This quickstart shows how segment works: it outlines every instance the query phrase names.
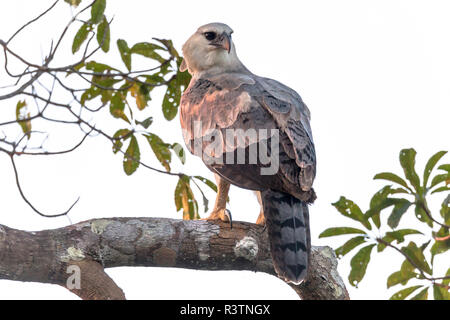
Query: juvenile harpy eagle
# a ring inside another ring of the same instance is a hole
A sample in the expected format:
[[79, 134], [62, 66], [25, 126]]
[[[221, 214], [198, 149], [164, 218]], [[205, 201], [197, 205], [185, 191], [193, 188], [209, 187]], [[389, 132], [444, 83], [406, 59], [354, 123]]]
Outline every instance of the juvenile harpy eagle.
[[[235, 47], [231, 39], [232, 29], [227, 25], [220, 23], [212, 23], [200, 27], [187, 41], [183, 47], [184, 60], [180, 68], [182, 72], [187, 69], [192, 76], [192, 80], [182, 96], [180, 118], [186, 144], [191, 153], [201, 156], [209, 169], [215, 173], [218, 186], [218, 192], [214, 209], [208, 219], [221, 219], [227, 222], [226, 203], [230, 183], [246, 189], [258, 191], [262, 207], [258, 222], [266, 223], [268, 231], [274, 267], [279, 276], [285, 280], [297, 284], [306, 278], [310, 245], [308, 204], [314, 202], [315, 196], [312, 186], [316, 170], [316, 157], [310, 125], [310, 113], [300, 96], [292, 89], [274, 80], [257, 76], [250, 72], [237, 57]], [[258, 152], [262, 147], [270, 158], [270, 162], [262, 161]], [[277, 170], [269, 174], [263, 172], [263, 168], [274, 167], [274, 163]], [[228, 132], [238, 132], [232, 139], [227, 138]], [[237, 160], [243, 151], [245, 155], [244, 163]], [[250, 134], [242, 136], [242, 132], [258, 132], [257, 136]], [[256, 162], [253, 156], [258, 155]]]

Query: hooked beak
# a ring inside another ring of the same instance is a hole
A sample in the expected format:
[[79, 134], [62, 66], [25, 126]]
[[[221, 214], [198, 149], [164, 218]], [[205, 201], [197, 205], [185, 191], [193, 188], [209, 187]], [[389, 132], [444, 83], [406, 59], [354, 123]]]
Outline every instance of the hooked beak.
[[231, 38], [228, 34], [224, 32], [222, 35], [222, 46], [229, 54], [231, 50]]
[[225, 50], [229, 53], [230, 53], [231, 49], [232, 41], [230, 36], [225, 32], [220, 35], [211, 43], [210, 44], [217, 47], [221, 48]]

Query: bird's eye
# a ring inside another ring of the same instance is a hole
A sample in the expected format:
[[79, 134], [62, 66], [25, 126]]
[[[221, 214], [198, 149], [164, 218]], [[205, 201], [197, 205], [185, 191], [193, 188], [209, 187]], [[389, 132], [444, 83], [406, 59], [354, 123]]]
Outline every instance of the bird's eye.
[[205, 32], [204, 35], [206, 39], [210, 41], [215, 39], [217, 35], [216, 34], [215, 32]]

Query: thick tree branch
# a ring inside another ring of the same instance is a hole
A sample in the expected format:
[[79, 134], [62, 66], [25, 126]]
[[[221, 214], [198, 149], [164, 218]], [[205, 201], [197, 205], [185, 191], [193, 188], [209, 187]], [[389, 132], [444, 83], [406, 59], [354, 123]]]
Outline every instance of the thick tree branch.
[[[231, 230], [228, 224], [200, 220], [192, 221], [161, 218], [109, 218], [85, 221], [59, 229], [34, 232], [20, 231], [0, 225], [0, 279], [4, 279], [58, 284], [67, 287], [71, 274], [67, 269], [77, 265], [80, 270], [81, 288], [70, 290], [84, 299], [125, 299], [124, 294], [104, 272], [102, 268], [126, 266], [173, 267], [203, 270], [251, 270], [275, 275], [270, 254], [267, 235], [263, 227], [250, 223], [236, 222]], [[313, 247], [311, 255], [311, 265], [308, 280], [299, 286], [291, 286], [303, 299], [349, 299], [345, 286], [336, 269], [337, 263], [333, 250], [327, 247]]]

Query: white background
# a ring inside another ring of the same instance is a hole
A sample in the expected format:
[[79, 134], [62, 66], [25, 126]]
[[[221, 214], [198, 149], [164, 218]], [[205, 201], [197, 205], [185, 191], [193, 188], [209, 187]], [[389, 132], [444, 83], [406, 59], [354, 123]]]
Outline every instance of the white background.
[[[400, 148], [413, 147], [418, 151], [418, 167], [421, 171], [426, 160], [438, 150], [450, 150], [450, 63], [449, 20], [450, 5], [449, 1], [242, 1], [109, 1], [106, 11], [108, 17], [113, 17], [111, 51], [106, 59], [123, 68], [115, 43], [116, 38], [124, 38], [131, 44], [156, 37], [172, 39], [178, 49], [197, 27], [206, 23], [218, 21], [226, 23], [234, 29], [233, 37], [240, 59], [254, 73], [279, 80], [298, 91], [312, 112], [312, 126], [318, 158], [318, 172], [315, 184], [318, 199], [310, 209], [313, 244], [338, 247], [345, 238], [318, 239], [318, 234], [328, 227], [339, 225], [359, 226], [340, 217], [331, 204], [344, 195], [358, 203], [365, 211], [373, 193], [384, 185], [371, 179], [375, 174], [384, 171], [402, 172], [398, 162]], [[47, 213], [56, 213], [67, 207], [78, 195], [82, 198], [69, 215], [73, 223], [96, 217], [141, 216], [181, 218], [174, 208], [173, 195], [176, 179], [141, 168], [130, 178], [123, 173], [120, 156], [113, 156], [109, 143], [100, 137], [90, 139], [74, 154], [55, 157], [20, 157], [17, 162], [25, 192], [36, 206]], [[297, 295], [286, 285], [274, 277], [253, 272], [207, 272], [176, 269], [142, 268], [117, 268], [106, 270], [131, 299], [298, 299]], [[47, 219], [39, 217], [20, 199], [8, 157], [0, 153], [0, 223], [11, 227], [28, 230], [42, 230], [70, 224], [67, 218]], [[365, 278], [357, 289], [348, 285], [349, 257], [340, 260], [339, 270], [353, 299], [385, 299], [398, 289], [386, 291], [386, 279], [389, 274], [399, 269], [402, 259], [386, 250], [383, 254], [374, 254]], [[55, 38], [71, 16], [71, 9], [63, 2], [44, 21], [34, 25], [11, 43], [11, 48], [31, 61], [39, 63], [49, 48], [50, 39]], [[49, 6], [53, 1], [16, 1], [2, 1], [0, 12], [0, 38], [6, 40], [17, 28]], [[77, 299], [75, 295], [58, 286], [16, 282], [1, 280], [0, 285], [0, 298]], [[256, 200], [251, 192], [232, 187], [230, 208], [235, 220], [255, 221], [259, 210]], [[161, 117], [161, 91], [155, 95], [147, 112], [156, 118], [151, 128], [169, 142], [182, 141], [178, 118], [168, 123]], [[73, 143], [78, 131], [55, 125], [47, 145], [49, 150]], [[189, 157], [184, 168], [173, 159], [173, 170], [213, 177], [198, 159]], [[73, 27], [54, 65], [61, 65], [73, 61], [70, 50], [71, 40], [77, 27]], [[16, 100], [0, 101], [0, 121], [14, 119]], [[159, 166], [149, 150], [142, 142], [142, 155], [145, 162]], [[101, 124], [112, 130], [121, 124], [119, 120]], [[444, 195], [433, 197], [432, 209], [437, 209]], [[139, 60], [134, 67], [146, 67], [147, 60]], [[0, 74], [1, 86], [7, 84], [5, 74]], [[212, 205], [215, 194], [208, 193]], [[440, 259], [443, 269], [447, 256]], [[412, 217], [410, 226], [416, 226]]]

